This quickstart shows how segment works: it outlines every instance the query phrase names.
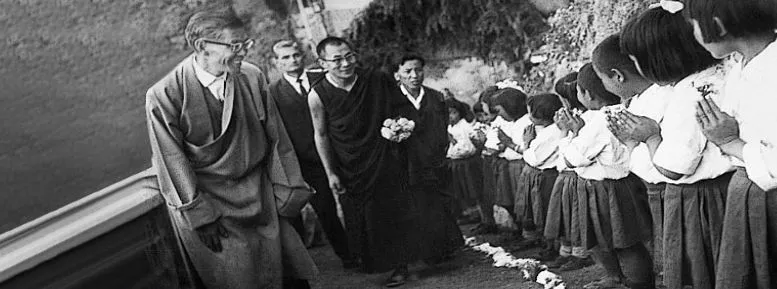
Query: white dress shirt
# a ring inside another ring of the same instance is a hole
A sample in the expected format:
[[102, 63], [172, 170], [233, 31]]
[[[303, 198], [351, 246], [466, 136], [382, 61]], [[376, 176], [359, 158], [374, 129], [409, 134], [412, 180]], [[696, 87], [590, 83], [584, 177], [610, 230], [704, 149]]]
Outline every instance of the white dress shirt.
[[723, 88], [725, 72], [723, 63], [689, 76], [674, 85], [664, 117], [660, 122], [662, 140], [653, 157], [653, 164], [668, 170], [685, 175], [677, 180], [665, 179], [666, 183], [681, 184], [691, 184], [703, 180], [715, 178], [734, 169], [728, 156], [724, 155], [717, 146], [707, 141], [695, 116], [697, 102], [703, 98], [697, 87], [704, 85], [711, 85], [713, 92], [717, 89], [718, 93], [711, 93], [707, 96], [719, 104], [722, 95], [719, 91]]
[[226, 90], [226, 83], [227, 73], [225, 72], [218, 76], [213, 75], [202, 68], [195, 59], [194, 63], [194, 67], [195, 75], [200, 82], [204, 87], [208, 88], [211, 93], [219, 100], [223, 102], [225, 100]]
[[420, 92], [417, 98], [414, 98], [410, 92], [403, 85], [399, 84], [400, 88], [402, 92], [413, 105], [416, 109], [417, 110], [419, 110], [421, 106], [421, 103], [425, 94], [425, 91], [423, 87], [420, 88]]
[[[286, 81], [290, 83], [293, 88], [297, 91], [297, 93], [301, 95], [302, 93], [300, 86], [301, 85], [304, 87], [306, 92], [310, 92], [310, 84], [309, 79], [306, 73], [303, 71], [299, 78], [294, 77], [285, 73], [283, 73], [283, 77]], [[298, 79], [300, 79], [301, 83], [298, 82]]]
[[447, 151], [447, 158], [454, 159], [462, 159], [474, 155], [477, 151], [469, 136], [473, 133], [473, 126], [463, 118], [459, 122], [454, 125], [449, 125], [447, 129], [448, 133], [452, 136], [456, 143], [450, 146]]
[[573, 166], [576, 173], [582, 178], [592, 180], [621, 179], [629, 175], [630, 169], [630, 150], [618, 140], [607, 127], [606, 114], [601, 110], [589, 110], [582, 113], [581, 118], [585, 121], [585, 125], [581, 128], [576, 137], [567, 137], [562, 140], [560, 145], [562, 158]]
[[535, 139], [530, 142], [523, 154], [523, 158], [526, 164], [541, 170], [548, 169], [556, 167], [559, 155], [558, 150], [560, 141], [562, 137], [562, 133], [555, 123], [548, 126], [535, 126], [536, 135]]
[[746, 65], [736, 65], [728, 75], [725, 90], [725, 101], [721, 105], [723, 110], [731, 113], [737, 120], [739, 124], [740, 136], [746, 143], [743, 150], [743, 158], [742, 163], [746, 170], [749, 178], [764, 191], [777, 188], [777, 124], [777, 98], [774, 87], [777, 83], [777, 41], [769, 45]]

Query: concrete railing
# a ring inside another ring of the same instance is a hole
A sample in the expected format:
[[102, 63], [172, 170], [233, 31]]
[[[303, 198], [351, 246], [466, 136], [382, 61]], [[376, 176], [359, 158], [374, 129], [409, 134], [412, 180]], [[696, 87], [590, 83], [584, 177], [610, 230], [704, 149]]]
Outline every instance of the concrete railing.
[[5, 233], [0, 236], [0, 284], [20, 274], [117, 228], [147, 213], [164, 202], [158, 193], [156, 177], [149, 169], [121, 181]]

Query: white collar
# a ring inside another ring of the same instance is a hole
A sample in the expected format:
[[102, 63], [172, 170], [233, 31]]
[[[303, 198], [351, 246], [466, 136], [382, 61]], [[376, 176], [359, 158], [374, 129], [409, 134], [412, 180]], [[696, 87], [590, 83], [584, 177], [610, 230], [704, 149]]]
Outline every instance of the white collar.
[[765, 71], [769, 71], [773, 70], [774, 59], [777, 59], [777, 40], [768, 45], [757, 55], [746, 64], [741, 66], [741, 76], [746, 78], [753, 76], [760, 76]]
[[193, 54], [192, 61], [194, 65], [195, 75], [200, 82], [203, 86], [208, 87], [213, 84], [217, 81], [226, 81], [227, 72], [222, 73], [220, 76], [216, 76], [208, 72], [198, 64]]
[[298, 82], [297, 83], [297, 79], [303, 80], [301, 81], [305, 84], [308, 80], [307, 73], [304, 71], [303, 71], [298, 78], [292, 76], [286, 73], [283, 73], [283, 75], [284, 79], [294, 86], [296, 86]]
[[417, 98], [414, 98], [410, 92], [403, 86], [405, 85], [399, 84], [400, 88], [402, 92], [411, 102], [414, 106], [416, 109], [420, 109], [421, 103], [423, 99], [423, 97], [425, 93], [423, 86], [421, 86], [420, 91], [420, 92]]

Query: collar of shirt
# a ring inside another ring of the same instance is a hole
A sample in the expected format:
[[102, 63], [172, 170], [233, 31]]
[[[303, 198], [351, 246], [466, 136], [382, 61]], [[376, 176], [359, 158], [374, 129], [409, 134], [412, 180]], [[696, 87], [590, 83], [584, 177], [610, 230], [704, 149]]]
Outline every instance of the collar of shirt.
[[422, 102], [425, 91], [423, 87], [421, 87], [420, 92], [417, 98], [413, 98], [412, 94], [402, 85], [400, 83], [400, 88], [402, 92], [411, 102], [414, 106], [416, 109], [420, 109], [421, 103]]
[[193, 59], [195, 75], [200, 82], [203, 86], [208, 88], [214, 95], [218, 99], [222, 101], [224, 100], [224, 92], [227, 73], [223, 73], [219, 76], [215, 76], [208, 72], [197, 63], [196, 59]]
[[764, 75], [770, 75], [774, 69], [775, 59], [777, 59], [777, 40], [768, 45], [757, 55], [746, 64], [742, 63], [740, 78], [747, 79], [753, 77], [764, 77]]
[[[299, 86], [299, 84], [297, 80], [299, 78], [294, 77], [285, 73], [283, 73], [283, 77], [286, 81], [290, 83], [293, 88], [299, 93], [301, 93]], [[306, 72], [304, 70], [300, 75], [299, 80], [300, 78], [302, 80], [302, 84], [308, 92], [310, 89], [310, 85], [308, 77]]]

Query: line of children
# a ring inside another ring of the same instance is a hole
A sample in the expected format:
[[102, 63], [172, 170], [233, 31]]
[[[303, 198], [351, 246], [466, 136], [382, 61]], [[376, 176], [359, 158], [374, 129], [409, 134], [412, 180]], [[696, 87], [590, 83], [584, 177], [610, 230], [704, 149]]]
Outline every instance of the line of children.
[[[771, 84], [777, 83], [777, 2], [770, 0], [687, 0], [680, 4], [681, 12], [661, 6], [651, 8], [629, 21], [621, 32], [602, 41], [593, 52], [591, 65], [585, 65], [578, 75], [578, 99], [588, 110], [579, 115], [563, 108], [555, 116], [555, 126], [565, 138], [544, 147], [531, 145], [541, 143], [536, 124], [519, 135], [509, 130], [514, 124], [498, 121], [497, 145], [483, 155], [496, 154], [504, 147], [521, 154], [526, 164], [513, 186], [515, 218], [526, 232], [544, 228], [545, 238], [561, 240], [559, 263], [566, 263], [578, 248], [590, 249], [608, 272], [608, 277], [589, 286], [603, 288], [617, 286], [621, 281], [632, 288], [655, 288], [651, 257], [643, 243], [654, 235], [654, 255], [664, 271], [664, 283], [669, 288], [777, 288], [777, 225], [777, 147], [777, 114], [771, 112], [777, 101], [771, 94]], [[738, 62], [728, 76], [718, 60], [733, 54], [738, 56]], [[549, 167], [559, 174], [554, 185], [543, 184], [541, 176]], [[492, 163], [483, 165], [484, 182], [494, 175]], [[542, 161], [552, 158], [553, 150], [560, 160], [547, 168]], [[487, 97], [480, 102], [496, 111], [495, 100]], [[542, 99], [536, 95], [527, 99], [529, 105]], [[537, 119], [539, 124], [549, 125], [554, 122]]]
[[723, 85], [724, 67], [693, 39], [693, 30], [682, 15], [656, 7], [647, 10], [628, 23], [621, 31], [620, 45], [623, 53], [629, 57], [642, 75], [655, 84], [671, 86], [666, 110], [660, 122], [625, 111], [614, 116], [612, 126], [627, 142], [646, 143], [654, 167], [667, 184], [664, 194], [663, 231], [663, 252], [664, 284], [670, 288], [681, 288], [687, 284], [695, 288], [714, 288], [715, 268], [719, 248], [727, 188], [733, 169], [732, 164], [716, 145], [708, 142], [695, 118], [695, 103], [705, 97], [720, 100], [720, 94], [716, 92]]

